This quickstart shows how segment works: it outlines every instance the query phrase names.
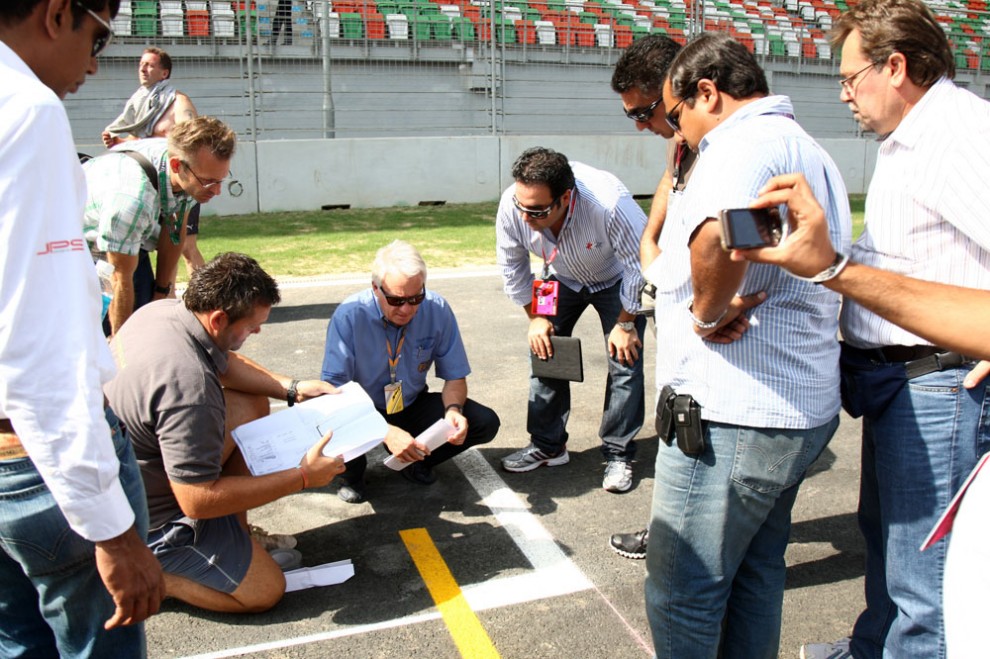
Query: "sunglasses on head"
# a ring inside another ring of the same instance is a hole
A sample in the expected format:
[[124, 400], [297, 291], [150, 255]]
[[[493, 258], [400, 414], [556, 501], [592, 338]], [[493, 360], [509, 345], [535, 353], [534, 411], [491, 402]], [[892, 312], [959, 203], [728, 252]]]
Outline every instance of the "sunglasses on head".
[[541, 209], [533, 209], [522, 206], [516, 197], [513, 195], [512, 200], [515, 207], [519, 212], [527, 215], [533, 219], [543, 219], [549, 216], [560, 200], [559, 196], [554, 199], [548, 207]]
[[413, 296], [403, 297], [395, 296], [390, 294], [380, 285], [378, 285], [378, 289], [380, 290], [386, 301], [391, 306], [396, 307], [400, 307], [405, 304], [409, 304], [413, 306], [419, 306], [424, 300], [426, 295], [425, 288], [419, 293]]
[[95, 58], [107, 48], [113, 40], [114, 36], [114, 32], [111, 25], [95, 12], [76, 0], [75, 5], [83, 9], [107, 31], [98, 35], [93, 40], [91, 52], [91, 57]]

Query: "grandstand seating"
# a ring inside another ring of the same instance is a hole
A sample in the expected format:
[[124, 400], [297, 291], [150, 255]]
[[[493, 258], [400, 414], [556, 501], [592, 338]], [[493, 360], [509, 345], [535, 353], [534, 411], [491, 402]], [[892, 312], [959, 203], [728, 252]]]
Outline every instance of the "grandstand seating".
[[[683, 0], [442, 0], [328, 0], [331, 18], [324, 27], [331, 38], [348, 40], [489, 41], [493, 23], [496, 43], [522, 47], [625, 48], [635, 40], [653, 32], [667, 35], [685, 44], [695, 9]], [[826, 35], [836, 17], [847, 8], [846, 0], [704, 0], [704, 30], [727, 31], [754, 53], [766, 56], [829, 60], [833, 54]], [[145, 41], [149, 36], [236, 39], [243, 35], [249, 22], [254, 35], [269, 36], [277, 4], [276, 0], [123, 0], [112, 26], [121, 38]], [[987, 0], [937, 0], [931, 4], [954, 49], [958, 68], [990, 70], [990, 16], [987, 12]], [[293, 0], [291, 20], [296, 37], [319, 37], [323, 0]]]

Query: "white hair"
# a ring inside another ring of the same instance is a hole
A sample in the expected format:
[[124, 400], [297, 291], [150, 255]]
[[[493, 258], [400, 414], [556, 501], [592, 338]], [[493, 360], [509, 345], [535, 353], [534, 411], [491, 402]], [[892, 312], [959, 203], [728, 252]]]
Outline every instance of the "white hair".
[[380, 287], [382, 281], [388, 274], [399, 275], [409, 278], [421, 275], [425, 281], [427, 273], [427, 268], [424, 260], [415, 248], [405, 241], [397, 240], [378, 250], [372, 266], [372, 280], [375, 285]]

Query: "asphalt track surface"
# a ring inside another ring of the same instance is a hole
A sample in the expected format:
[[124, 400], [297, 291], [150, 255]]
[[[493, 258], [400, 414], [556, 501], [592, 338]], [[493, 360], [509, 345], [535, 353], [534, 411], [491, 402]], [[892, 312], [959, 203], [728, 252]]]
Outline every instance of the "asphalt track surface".
[[[643, 601], [644, 562], [620, 557], [606, 546], [610, 533], [640, 529], [648, 522], [657, 442], [650, 413], [638, 437], [633, 490], [621, 495], [601, 490], [603, 463], [598, 435], [606, 373], [604, 342], [596, 314], [590, 307], [574, 332], [584, 344], [585, 382], [572, 385], [573, 409], [568, 423], [570, 464], [521, 474], [502, 472], [499, 459], [529, 442], [525, 429], [528, 370], [525, 314], [505, 298], [495, 269], [431, 271], [427, 285], [448, 299], [456, 313], [473, 371], [468, 380], [470, 396], [497, 410], [503, 423], [495, 441], [437, 467], [438, 481], [430, 487], [413, 484], [379, 464], [386, 454], [380, 447], [370, 454], [368, 502], [347, 505], [336, 496], [337, 483], [293, 495], [253, 512], [249, 519], [272, 532], [295, 534], [306, 567], [350, 558], [356, 575], [344, 584], [290, 593], [271, 612], [239, 616], [204, 612], [169, 599], [147, 625], [149, 657], [388, 657], [625, 658], [653, 656]], [[859, 476], [859, 424], [844, 416], [837, 433], [803, 485], [794, 511], [779, 657], [797, 657], [802, 642], [835, 640], [847, 634], [863, 603], [863, 549], [855, 518]], [[276, 371], [299, 378], [319, 378], [327, 322], [341, 300], [370, 284], [370, 275], [282, 283], [283, 299], [259, 334], [248, 339], [241, 352]], [[654, 360], [657, 348], [651, 324], [645, 346], [647, 401], [654, 397]]]

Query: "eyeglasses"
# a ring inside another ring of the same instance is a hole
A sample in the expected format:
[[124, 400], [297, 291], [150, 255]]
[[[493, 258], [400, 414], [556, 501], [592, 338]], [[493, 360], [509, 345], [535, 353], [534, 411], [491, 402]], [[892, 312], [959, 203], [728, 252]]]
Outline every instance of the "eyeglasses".
[[388, 293], [382, 285], [377, 285], [378, 289], [380, 290], [386, 301], [391, 306], [396, 307], [400, 307], [405, 304], [409, 304], [413, 306], [419, 306], [424, 300], [426, 295], [425, 288], [419, 293], [413, 296], [403, 297], [395, 296]]
[[227, 178], [216, 180], [204, 180], [196, 174], [188, 163], [184, 161], [180, 161], [203, 188], [209, 188], [222, 185]]
[[668, 125], [676, 132], [681, 132], [681, 127], [679, 121], [679, 115], [675, 117], [674, 113], [688, 97], [686, 96], [679, 100], [669, 112], [665, 114], [665, 119]]
[[875, 69], [875, 64], [871, 63], [858, 71], [846, 77], [839, 80], [838, 83], [843, 91], [850, 95], [854, 93], [856, 80], [860, 75], [870, 69]]
[[557, 205], [560, 200], [559, 196], [553, 199], [550, 205], [542, 209], [532, 209], [522, 206], [516, 197], [513, 195], [512, 200], [515, 207], [519, 212], [527, 215], [531, 218], [537, 220], [547, 218]]
[[647, 107], [641, 109], [635, 108], [628, 110], [624, 110], [625, 115], [632, 120], [641, 123], [646, 123], [650, 121], [656, 108], [662, 101], [662, 96]]
[[104, 51], [111, 43], [115, 35], [111, 25], [95, 12], [77, 0], [74, 4], [83, 9], [107, 31], [95, 37], [92, 44], [91, 57], [94, 58]]

